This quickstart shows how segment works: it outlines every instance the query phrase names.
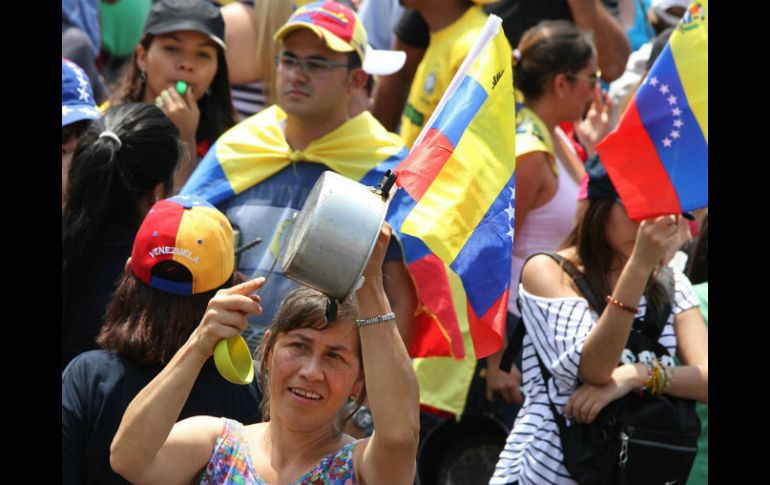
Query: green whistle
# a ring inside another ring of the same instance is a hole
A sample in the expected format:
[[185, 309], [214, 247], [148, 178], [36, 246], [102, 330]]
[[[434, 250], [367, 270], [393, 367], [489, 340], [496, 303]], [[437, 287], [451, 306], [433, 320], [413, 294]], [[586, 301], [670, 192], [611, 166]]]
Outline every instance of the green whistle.
[[176, 89], [180, 95], [184, 95], [187, 91], [188, 85], [185, 81], [179, 80], [176, 84]]

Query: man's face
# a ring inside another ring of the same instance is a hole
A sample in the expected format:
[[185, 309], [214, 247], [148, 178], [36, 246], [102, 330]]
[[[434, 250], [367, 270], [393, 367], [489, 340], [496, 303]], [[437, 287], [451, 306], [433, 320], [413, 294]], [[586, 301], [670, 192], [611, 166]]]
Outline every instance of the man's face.
[[302, 28], [285, 35], [279, 57], [318, 61], [320, 65], [330, 61], [335, 66], [328, 69], [321, 69], [311, 66], [306, 70], [296, 63], [279, 62], [277, 70], [277, 102], [288, 115], [310, 120], [327, 118], [333, 113], [346, 110], [350, 93], [352, 89], [353, 75], [352, 70], [340, 66], [348, 63], [348, 54], [336, 52], [323, 45], [320, 39], [309, 29]]

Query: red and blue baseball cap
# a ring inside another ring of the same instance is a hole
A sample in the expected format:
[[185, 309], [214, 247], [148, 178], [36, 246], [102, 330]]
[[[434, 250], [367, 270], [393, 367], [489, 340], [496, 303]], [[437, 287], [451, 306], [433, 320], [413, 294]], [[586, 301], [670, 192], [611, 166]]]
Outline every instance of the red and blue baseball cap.
[[[177, 196], [155, 203], [140, 226], [135, 239], [131, 259], [131, 268], [136, 277], [151, 287], [166, 292], [182, 295], [198, 294], [218, 288], [230, 279], [234, 270], [233, 230], [225, 215], [204, 199], [196, 196]], [[158, 264], [166, 261], [173, 261], [182, 265], [191, 273], [191, 281], [171, 281], [152, 271]]]
[[91, 120], [100, 118], [101, 114], [96, 107], [91, 85], [88, 76], [80, 66], [68, 59], [62, 57], [62, 127], [83, 120]]
[[403, 51], [381, 50], [375, 50], [369, 45], [365, 28], [355, 12], [348, 7], [340, 3], [332, 1], [322, 1], [309, 3], [299, 7], [282, 27], [277, 30], [274, 36], [274, 41], [279, 41], [292, 31], [302, 28], [306, 28], [314, 32], [328, 48], [337, 52], [347, 53], [355, 51], [361, 60], [363, 70], [372, 75], [386, 75], [399, 71], [405, 62], [406, 55]]

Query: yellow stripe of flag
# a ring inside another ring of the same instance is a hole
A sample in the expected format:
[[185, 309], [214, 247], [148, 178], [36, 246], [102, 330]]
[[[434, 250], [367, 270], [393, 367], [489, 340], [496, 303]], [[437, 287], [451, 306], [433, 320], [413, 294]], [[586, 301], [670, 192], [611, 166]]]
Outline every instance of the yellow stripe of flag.
[[670, 44], [672, 54], [689, 106], [702, 130], [706, 142], [708, 142], [708, 27], [707, 20], [708, 0], [695, 0], [690, 7], [690, 13], [693, 17], [693, 22], [685, 24], [681, 23], [671, 35]]

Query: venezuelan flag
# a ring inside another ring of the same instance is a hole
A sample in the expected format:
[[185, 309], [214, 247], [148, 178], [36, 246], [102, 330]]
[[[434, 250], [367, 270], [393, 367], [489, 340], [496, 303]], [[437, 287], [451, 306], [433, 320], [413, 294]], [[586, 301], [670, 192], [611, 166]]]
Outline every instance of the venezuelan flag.
[[631, 218], [638, 220], [666, 214], [677, 214], [708, 206], [708, 0], [695, 0], [691, 5], [629, 105], [617, 127], [597, 147], [597, 151]]
[[[513, 233], [513, 199], [515, 156], [515, 115], [510, 46], [500, 26], [501, 20], [492, 15], [406, 159], [397, 168], [400, 199], [393, 200], [389, 220], [399, 235], [405, 250], [408, 267], [417, 287], [422, 306], [418, 311], [414, 345], [410, 350], [412, 356], [452, 355], [459, 360], [467, 355], [462, 334], [470, 332], [475, 358], [485, 357], [501, 348], [508, 299]], [[463, 295], [464, 308], [456, 306], [458, 291]], [[462, 284], [457, 289], [456, 276]]]

